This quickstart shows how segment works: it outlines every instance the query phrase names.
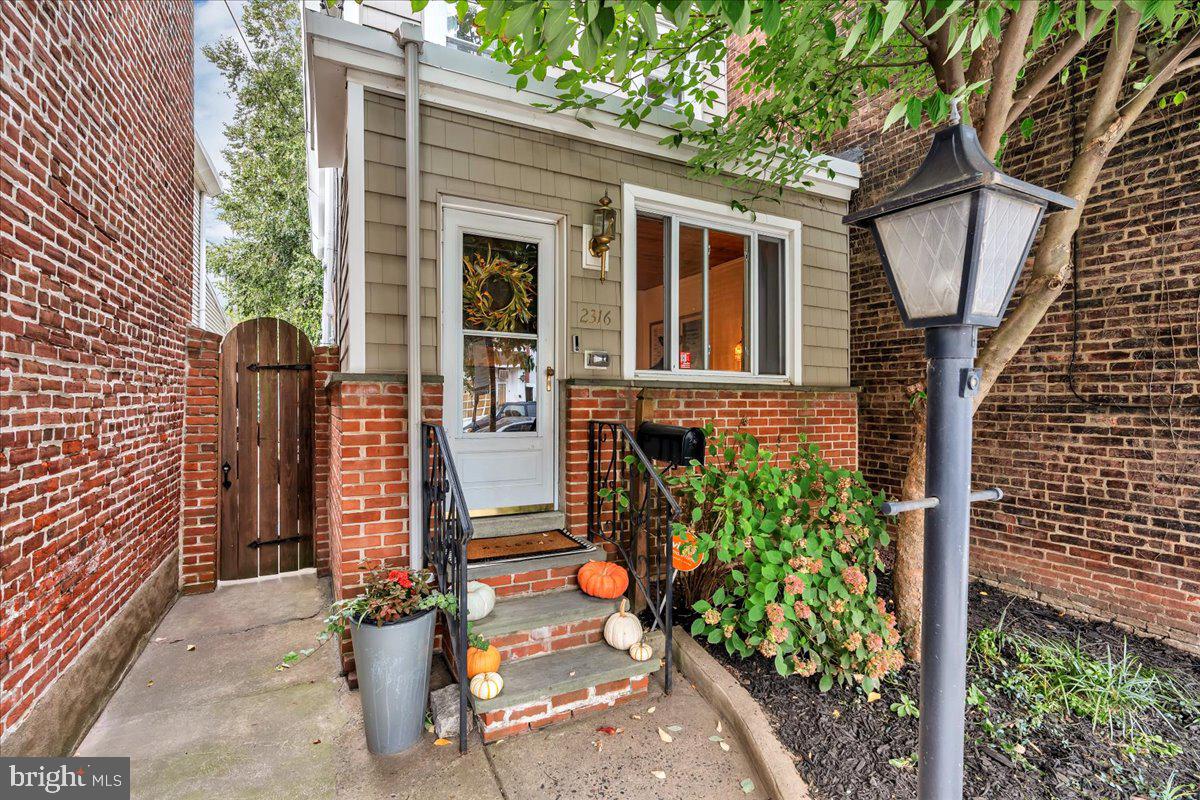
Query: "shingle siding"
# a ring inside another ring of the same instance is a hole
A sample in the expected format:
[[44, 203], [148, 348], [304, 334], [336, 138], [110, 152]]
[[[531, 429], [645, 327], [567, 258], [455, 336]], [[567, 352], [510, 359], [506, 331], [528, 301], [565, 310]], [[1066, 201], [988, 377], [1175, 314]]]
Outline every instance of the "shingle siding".
[[[569, 226], [567, 273], [567, 336], [580, 336], [580, 352], [563, 354], [565, 377], [619, 377], [621, 373], [621, 272], [619, 245], [610, 254], [608, 278], [602, 283], [594, 270], [583, 270], [583, 226], [606, 187], [620, 211], [620, 184], [626, 182], [704, 200], [727, 203], [740, 195], [719, 182], [688, 179], [686, 165], [440, 108], [422, 106], [422, 371], [438, 373], [438, 260], [437, 201], [440, 196], [462, 197], [566, 214]], [[404, 100], [369, 91], [365, 95], [366, 201], [366, 370], [376, 372], [403, 372], [407, 363], [405, 325], [406, 242], [404, 232]], [[762, 211], [802, 221], [804, 383], [842, 387], [849, 384], [849, 293], [847, 231], [840, 221], [846, 203], [799, 192], [788, 192], [779, 203], [763, 203]], [[612, 311], [610, 326], [597, 327], [579, 323], [581, 303]], [[582, 370], [583, 350], [606, 350], [612, 355], [609, 371]]]

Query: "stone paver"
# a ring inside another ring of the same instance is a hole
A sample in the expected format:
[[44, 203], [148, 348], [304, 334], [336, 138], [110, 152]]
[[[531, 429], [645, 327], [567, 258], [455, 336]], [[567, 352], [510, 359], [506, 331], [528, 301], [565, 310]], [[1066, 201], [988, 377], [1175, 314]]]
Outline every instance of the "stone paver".
[[[748, 761], [725, 727], [728, 753], [708, 738], [716, 733], [717, 715], [680, 676], [672, 697], [662, 698], [654, 681], [649, 699], [484, 747], [474, 738], [469, 753], [460, 756], [456, 744], [436, 746], [432, 734], [410, 752], [394, 757], [372, 756], [366, 749], [358, 697], [338, 675], [337, 654], [328, 646], [289, 670], [275, 670], [283, 653], [313, 644], [328, 604], [328, 584], [309, 574], [224, 587], [209, 595], [182, 597], [165, 618], [79, 750], [79, 755], [126, 755], [132, 758], [133, 797], [151, 800], [190, 800], [194, 798], [328, 798], [335, 800], [515, 800], [611, 798], [764, 798], [761, 788], [744, 795], [739, 782], [754, 777]], [[681, 726], [669, 744], [660, 740], [657, 727]], [[614, 736], [596, 730], [604, 726], [623, 729]]]

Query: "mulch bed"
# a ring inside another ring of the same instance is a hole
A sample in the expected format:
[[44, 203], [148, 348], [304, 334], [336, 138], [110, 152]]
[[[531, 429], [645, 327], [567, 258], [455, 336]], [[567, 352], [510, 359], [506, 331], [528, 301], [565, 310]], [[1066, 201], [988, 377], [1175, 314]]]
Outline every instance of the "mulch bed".
[[[899, 718], [890, 708], [902, 692], [917, 700], [920, 668], [910, 664], [885, 684], [882, 700], [867, 704], [861, 692], [840, 686], [821, 694], [814, 679], [779, 676], [769, 661], [756, 657], [743, 662], [727, 655], [722, 645], [706, 645], [766, 710], [781, 741], [796, 754], [798, 770], [819, 799], [887, 800], [916, 797], [916, 769], [888, 763], [916, 753], [919, 723], [913, 717]], [[1089, 721], [1055, 716], [1023, 739], [1025, 765], [1006, 754], [980, 727], [984, 715], [968, 708], [965, 796], [990, 800], [1096, 800], [1127, 797], [1154, 800], [1173, 777], [1174, 785], [1200, 783], [1200, 719], [1194, 715], [1173, 727], [1149, 714], [1142, 717], [1145, 729], [1181, 746], [1183, 752], [1173, 757], [1146, 754], [1130, 757], [1104, 728], [1095, 731]], [[1004, 615], [1003, 630], [1079, 642], [1085, 650], [1101, 658], [1109, 647], [1118, 658], [1126, 645], [1146, 666], [1169, 674], [1194, 697], [1200, 697], [1200, 660], [1156, 641], [1134, 637], [1111, 625], [1077, 620], [1047, 607], [980, 584], [972, 586], [969, 623], [972, 633], [985, 626], [994, 627]], [[988, 693], [992, 719], [1024, 711], [1000, 691]], [[695, 613], [681, 608], [675, 618], [686, 630]]]

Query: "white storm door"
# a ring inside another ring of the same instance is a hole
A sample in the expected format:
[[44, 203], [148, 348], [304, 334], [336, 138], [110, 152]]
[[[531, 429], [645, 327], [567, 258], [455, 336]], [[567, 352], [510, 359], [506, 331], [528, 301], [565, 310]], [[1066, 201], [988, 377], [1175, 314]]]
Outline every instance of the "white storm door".
[[447, 207], [443, 212], [442, 340], [444, 385], [443, 422], [470, 510], [474, 513], [509, 513], [553, 509], [556, 498], [556, 422], [553, 374], [556, 227], [551, 224]]

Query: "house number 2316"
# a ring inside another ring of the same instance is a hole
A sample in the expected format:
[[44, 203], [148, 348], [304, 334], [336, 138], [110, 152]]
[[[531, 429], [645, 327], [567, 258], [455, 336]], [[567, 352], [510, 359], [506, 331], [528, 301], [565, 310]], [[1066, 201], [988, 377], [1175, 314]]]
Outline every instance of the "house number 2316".
[[590, 306], [584, 305], [579, 307], [579, 316], [578, 320], [579, 324], [601, 327], [611, 327], [613, 320], [613, 312], [611, 308], [604, 308], [596, 306]]

